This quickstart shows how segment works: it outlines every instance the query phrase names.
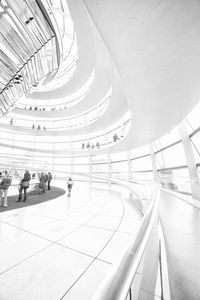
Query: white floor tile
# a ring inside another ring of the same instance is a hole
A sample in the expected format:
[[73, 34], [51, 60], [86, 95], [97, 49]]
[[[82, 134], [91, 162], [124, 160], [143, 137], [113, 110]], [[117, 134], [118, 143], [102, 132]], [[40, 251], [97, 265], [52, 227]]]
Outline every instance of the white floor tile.
[[0, 299], [13, 300], [37, 300], [35, 299], [44, 300], [55, 300], [60, 299], [62, 295], [66, 292], [87, 267], [93, 259], [86, 256], [69, 250], [61, 246], [54, 245], [41, 252], [20, 264], [11, 270], [0, 276]]
[[12, 267], [40, 250], [46, 247], [52, 243], [40, 238], [39, 238], [27, 233], [22, 233], [9, 239], [4, 240], [0, 242], [0, 273]]
[[71, 233], [75, 230], [81, 226], [77, 224], [68, 223], [63, 221], [56, 220], [58, 221], [53, 221], [46, 224], [42, 226], [38, 227], [34, 229], [30, 229], [29, 231], [47, 239], [52, 240], [50, 241], [55, 241]]
[[94, 262], [84, 275], [78, 281], [69, 291], [63, 299], [66, 300], [79, 300], [77, 299], [89, 300], [92, 296], [102, 281], [108, 273], [110, 270], [112, 266], [103, 262], [96, 260]]
[[[107, 191], [108, 185], [102, 185], [103, 188], [88, 187], [88, 185], [76, 182], [73, 188], [72, 195], [69, 199], [64, 195], [56, 199], [28, 207], [0, 213], [0, 272], [4, 272], [0, 277], [0, 300], [58, 300], [67, 292], [65, 300], [88, 300], [109, 270], [112, 265], [101, 261], [96, 261], [87, 269], [89, 265], [93, 260], [91, 256], [95, 256], [101, 251], [100, 259], [114, 263], [121, 254], [129, 239], [130, 234], [133, 235], [140, 223], [140, 216], [125, 194], [119, 191]], [[118, 229], [111, 241], [107, 244], [116, 229]], [[125, 217], [121, 220], [125, 208]], [[124, 194], [127, 199], [123, 202]], [[60, 182], [61, 188], [64, 182]], [[57, 241], [56, 245], [51, 243]]]
[[65, 217], [61, 217], [60, 219], [64, 221], [73, 223], [78, 224], [83, 224], [87, 222], [92, 218], [93, 218], [94, 214], [90, 213], [92, 214], [85, 214], [73, 213], [69, 215], [68, 215]]
[[3, 221], [22, 229], [27, 230], [35, 227], [40, 226], [51, 221], [51, 219], [46, 217], [41, 217], [36, 215], [26, 214], [22, 214], [12, 213], [14, 214], [10, 214], [3, 218]]
[[88, 226], [91, 226], [100, 228], [110, 230], [116, 230], [121, 220], [121, 217], [111, 217], [99, 216], [95, 216], [92, 220], [87, 223]]
[[0, 222], [0, 241], [13, 237], [13, 236], [21, 233], [21, 230], [17, 228], [3, 222]]
[[103, 248], [109, 240], [110, 236], [111, 237], [112, 233], [111, 231], [107, 231], [90, 227], [82, 227], [76, 231], [69, 236], [60, 240], [59, 239], [59, 244], [61, 244], [81, 252], [91, 255], [95, 257]]

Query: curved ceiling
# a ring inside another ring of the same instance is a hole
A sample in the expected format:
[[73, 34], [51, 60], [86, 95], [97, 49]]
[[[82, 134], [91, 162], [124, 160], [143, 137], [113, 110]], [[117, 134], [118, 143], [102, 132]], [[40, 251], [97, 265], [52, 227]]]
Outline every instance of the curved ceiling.
[[[128, 134], [122, 141], [103, 151], [120, 151], [127, 150], [147, 144], [157, 139], [178, 124], [195, 105], [199, 101], [200, 91], [199, 81], [200, 77], [200, 62], [199, 58], [200, 48], [200, 2], [195, 0], [170, 0], [166, 1], [154, 0], [142, 0], [138, 1], [128, 0], [69, 0], [67, 1], [74, 25], [78, 48], [78, 57], [76, 70], [70, 80], [61, 87], [48, 91], [36, 91], [26, 97], [27, 105], [31, 105], [35, 101], [46, 100], [54, 103], [55, 99], [68, 97], [83, 87], [94, 70], [94, 79], [82, 100], [75, 105], [65, 110], [57, 111], [32, 111], [15, 108], [12, 113], [16, 113], [18, 117], [29, 114], [30, 119], [39, 118], [48, 120], [79, 115], [96, 106], [112, 87], [112, 97], [109, 106], [102, 116], [92, 124], [79, 128], [71, 130], [62, 129], [58, 132], [48, 131], [33, 131], [22, 126], [13, 126], [13, 131], [27, 132], [27, 134], [48, 136], [63, 135], [86, 135], [105, 129], [119, 120], [126, 112], [131, 111], [131, 125]], [[1, 128], [9, 129], [11, 125], [1, 124]]]
[[195, 0], [185, 0], [187, 1], [175, 0], [164, 1], [156, 0], [142, 0], [138, 1], [128, 0], [106, 0], [102, 1], [92, 0], [82, 0], [89, 15], [99, 32], [120, 75], [126, 93], [129, 106], [132, 112], [132, 125], [129, 137], [127, 135], [127, 142], [123, 141], [124, 147], [134, 147], [143, 145], [151, 142], [161, 136], [180, 122], [199, 100], [200, 94], [200, 87], [199, 83], [200, 75], [200, 62], [199, 58], [200, 48], [200, 2]]

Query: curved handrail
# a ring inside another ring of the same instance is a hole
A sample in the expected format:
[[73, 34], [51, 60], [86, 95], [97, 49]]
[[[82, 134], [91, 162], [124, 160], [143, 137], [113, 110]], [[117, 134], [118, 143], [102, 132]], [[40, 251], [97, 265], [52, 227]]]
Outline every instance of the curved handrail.
[[119, 263], [115, 265], [111, 271], [102, 283], [95, 293], [91, 299], [94, 300], [122, 300], [126, 299], [132, 283], [135, 277], [149, 238], [154, 224], [157, 220], [158, 214], [159, 188], [156, 186], [152, 200], [147, 210], [140, 226], [136, 235], [136, 239], [132, 240], [130, 244]]

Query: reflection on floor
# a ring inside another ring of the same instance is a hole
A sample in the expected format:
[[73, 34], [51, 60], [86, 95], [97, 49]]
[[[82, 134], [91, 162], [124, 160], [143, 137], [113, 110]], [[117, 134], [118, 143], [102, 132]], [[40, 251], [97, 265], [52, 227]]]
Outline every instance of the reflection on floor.
[[[140, 222], [141, 216], [136, 207], [130, 201], [124, 190], [115, 190], [106, 186], [91, 187], [83, 183], [74, 183], [71, 199], [64, 195], [54, 200], [27, 207], [0, 213], [0, 285], [0, 299], [11, 300], [30, 300], [85, 299], [89, 299], [112, 265], [120, 256], [130, 238], [136, 231]], [[60, 182], [60, 187], [64, 187], [64, 183]]]
[[197, 209], [176, 197], [166, 192], [162, 191], [161, 196], [160, 214], [166, 243], [167, 256], [170, 284], [171, 298], [175, 300], [200, 300], [200, 281], [199, 277], [200, 271], [200, 210]]
[[64, 190], [61, 188], [55, 187], [51, 187], [51, 190], [41, 194], [39, 191], [40, 190], [34, 190], [27, 193], [27, 201], [23, 202], [24, 201], [18, 202], [15, 201], [18, 200], [18, 189], [15, 185], [15, 187], [10, 187], [8, 191], [9, 195], [8, 200], [8, 205], [9, 206], [5, 207], [0, 206], [0, 212], [11, 210], [18, 208], [21, 208], [26, 206], [33, 205], [43, 202], [51, 200], [61, 196], [65, 194], [65, 190]]

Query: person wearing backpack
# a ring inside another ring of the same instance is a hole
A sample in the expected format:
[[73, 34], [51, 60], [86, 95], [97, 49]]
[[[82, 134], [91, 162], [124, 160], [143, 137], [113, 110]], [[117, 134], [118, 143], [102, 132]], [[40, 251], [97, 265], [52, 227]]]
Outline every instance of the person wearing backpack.
[[1, 179], [0, 184], [0, 199], [1, 205], [2, 207], [6, 207], [8, 206], [7, 202], [7, 198], [8, 190], [9, 186], [11, 185], [12, 179], [9, 175], [6, 169], [3, 176], [1, 173], [0, 181]]
[[49, 171], [48, 173], [48, 181], [47, 179], [48, 186], [48, 190], [50, 190], [50, 183], [52, 179], [52, 175]]
[[24, 203], [27, 199], [27, 190], [29, 187], [29, 181], [31, 180], [31, 176], [28, 170], [29, 169], [26, 169], [24, 175], [24, 176], [20, 182], [19, 187], [19, 194], [17, 202], [18, 202], [22, 201], [22, 194], [24, 190], [24, 200], [23, 198]]

